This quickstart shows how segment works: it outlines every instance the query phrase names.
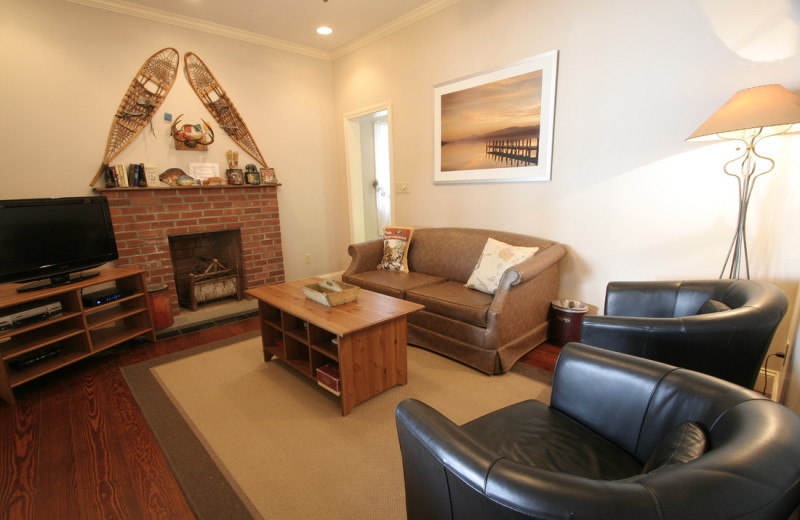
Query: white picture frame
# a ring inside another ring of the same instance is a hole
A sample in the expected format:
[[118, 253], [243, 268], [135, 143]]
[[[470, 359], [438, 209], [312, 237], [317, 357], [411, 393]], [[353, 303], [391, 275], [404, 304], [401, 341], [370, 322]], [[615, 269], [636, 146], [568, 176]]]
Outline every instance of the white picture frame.
[[189, 175], [193, 178], [201, 181], [215, 177], [220, 177], [219, 172], [219, 164], [215, 163], [189, 163]]
[[558, 50], [549, 52], [501, 67], [434, 86], [434, 184], [460, 183], [539, 182], [551, 180], [552, 156]]

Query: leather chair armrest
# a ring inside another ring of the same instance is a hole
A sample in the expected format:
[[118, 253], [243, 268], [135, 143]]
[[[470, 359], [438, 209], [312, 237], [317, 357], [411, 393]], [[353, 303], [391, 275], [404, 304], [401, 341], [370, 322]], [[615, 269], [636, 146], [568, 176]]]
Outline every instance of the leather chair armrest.
[[674, 317], [675, 306], [678, 296], [680, 282], [624, 281], [626, 282], [611, 282], [607, 285], [605, 303], [605, 314], [612, 316], [657, 317], [663, 318]]
[[[650, 490], [640, 484], [621, 481], [603, 481], [588, 479], [564, 473], [548, 471], [526, 466], [504, 458], [495, 464], [486, 485], [486, 495], [491, 501], [519, 514], [512, 518], [605, 518], [617, 520], [664, 520], [654, 503]], [[496, 514], [498, 518], [508, 518], [512, 516]], [[484, 518], [490, 515], [471, 517]]]
[[383, 256], [383, 239], [380, 238], [356, 244], [351, 244], [348, 248], [348, 253], [351, 257], [351, 262], [343, 274], [343, 281], [349, 275], [371, 270], [376, 269]]
[[[696, 343], [705, 341], [714, 336], [731, 336], [730, 330], [735, 329], [735, 320], [715, 320], [708, 315], [683, 318], [659, 318], [616, 316], [602, 316], [586, 315], [582, 318], [580, 342], [605, 349], [673, 364], [681, 365], [681, 358], [692, 358], [692, 351], [697, 347]], [[664, 358], [665, 350], [674, 352], [674, 357]], [[693, 332], [696, 338], [688, 337]], [[683, 341], [677, 340], [686, 335]], [[736, 311], [730, 311], [732, 317]]]
[[414, 399], [406, 399], [396, 407], [396, 422], [402, 457], [409, 519], [433, 520], [451, 517], [450, 490], [446, 470], [454, 473], [468, 485], [479, 493], [483, 493], [486, 480], [492, 466], [499, 456], [440, 413], [426, 404]]
[[[583, 316], [580, 342], [613, 351], [620, 352], [698, 371], [750, 388], [755, 382], [771, 337], [770, 331], [764, 332], [758, 326], [764, 319], [763, 313], [743, 308], [723, 312], [679, 318], [647, 318], [612, 316]], [[762, 345], [761, 349], [754, 349], [753, 345]]]
[[[647, 341], [651, 331], [654, 319], [646, 318], [636, 318], [613, 316], [606, 316], [584, 315], [582, 319], [580, 342], [586, 344], [604, 348], [608, 350], [644, 357], [647, 345]], [[673, 321], [677, 323], [677, 319], [663, 319], [659, 321]]]

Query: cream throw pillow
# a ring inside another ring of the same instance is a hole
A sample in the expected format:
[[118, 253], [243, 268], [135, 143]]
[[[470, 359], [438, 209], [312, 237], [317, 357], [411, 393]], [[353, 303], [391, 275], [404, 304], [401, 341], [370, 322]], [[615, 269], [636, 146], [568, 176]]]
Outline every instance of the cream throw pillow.
[[495, 294], [502, 276], [506, 269], [523, 261], [533, 256], [540, 249], [536, 247], [524, 247], [512, 246], [496, 240], [489, 238], [474, 270], [465, 286], [489, 294]]

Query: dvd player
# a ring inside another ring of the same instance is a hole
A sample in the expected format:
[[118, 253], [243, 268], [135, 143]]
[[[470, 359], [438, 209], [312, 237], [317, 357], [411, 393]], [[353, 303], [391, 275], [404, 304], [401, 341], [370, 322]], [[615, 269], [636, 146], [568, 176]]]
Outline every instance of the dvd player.
[[122, 288], [111, 288], [88, 293], [81, 296], [84, 307], [94, 307], [115, 301], [128, 296], [134, 293], [134, 289]]
[[58, 301], [47, 301], [38, 301], [0, 310], [0, 331], [20, 327], [35, 322], [43, 320], [62, 313], [62, 304]]

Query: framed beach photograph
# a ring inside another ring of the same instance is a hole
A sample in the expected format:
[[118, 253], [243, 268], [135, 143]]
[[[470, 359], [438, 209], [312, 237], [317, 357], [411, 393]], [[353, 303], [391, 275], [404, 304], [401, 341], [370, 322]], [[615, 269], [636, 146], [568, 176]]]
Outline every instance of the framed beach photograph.
[[434, 91], [434, 118], [435, 122], [434, 149], [434, 183], [474, 183], [550, 181], [551, 175], [553, 131], [557, 65], [557, 51], [554, 50], [516, 63], [435, 86]]

